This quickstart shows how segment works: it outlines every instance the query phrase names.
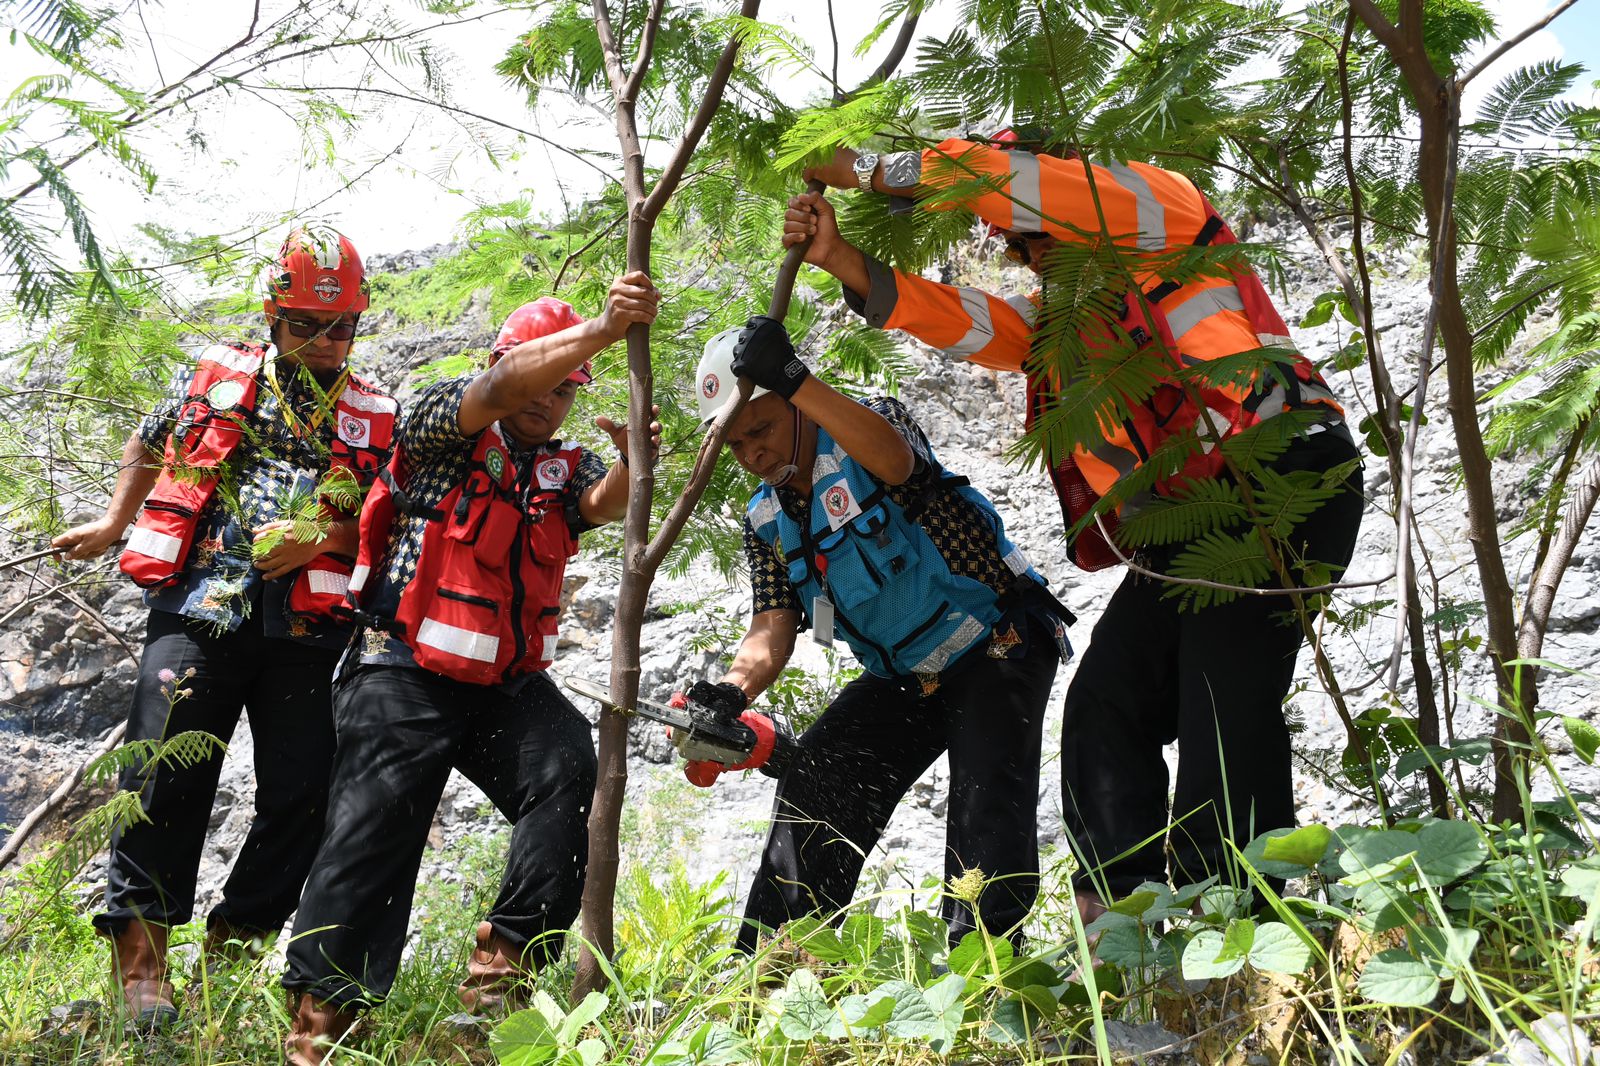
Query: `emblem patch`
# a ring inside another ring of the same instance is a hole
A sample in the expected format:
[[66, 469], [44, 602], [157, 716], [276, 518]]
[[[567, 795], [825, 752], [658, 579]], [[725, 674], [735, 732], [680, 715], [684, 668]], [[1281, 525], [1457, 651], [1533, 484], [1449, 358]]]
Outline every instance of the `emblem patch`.
[[715, 398], [720, 390], [720, 379], [715, 373], [708, 373], [702, 380], [701, 388], [703, 396], [708, 399]]
[[568, 477], [568, 465], [565, 459], [558, 458], [551, 458], [540, 461], [535, 472], [540, 487], [546, 489], [559, 489], [566, 484]]
[[332, 303], [342, 295], [342, 285], [335, 275], [321, 275], [313, 286], [313, 291], [323, 303]]
[[341, 440], [353, 447], [366, 447], [370, 441], [371, 424], [370, 420], [359, 418], [350, 414], [342, 414], [338, 421], [338, 434]]
[[485, 465], [491, 477], [497, 482], [503, 479], [506, 466], [506, 455], [497, 448], [491, 448], [485, 455]]
[[847, 521], [860, 514], [860, 509], [847, 483], [840, 482], [824, 490], [822, 497], [822, 503], [831, 529], [836, 531]]
[[206, 394], [207, 400], [212, 408], [221, 410], [234, 408], [243, 397], [246, 390], [246, 383], [236, 380], [221, 380], [211, 385]]

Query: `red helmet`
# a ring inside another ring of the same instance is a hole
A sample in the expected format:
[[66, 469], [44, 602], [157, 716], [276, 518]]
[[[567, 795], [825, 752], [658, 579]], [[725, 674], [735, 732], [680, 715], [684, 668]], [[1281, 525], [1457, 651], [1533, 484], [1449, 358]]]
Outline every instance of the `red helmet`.
[[[497, 358], [524, 342], [554, 334], [580, 324], [584, 321], [569, 304], [548, 296], [521, 305], [509, 315], [496, 337], [490, 353]], [[592, 363], [586, 360], [583, 365], [572, 372], [566, 380], [582, 385], [592, 380]]]
[[369, 305], [369, 288], [360, 256], [351, 240], [324, 224], [309, 224], [294, 228], [285, 239], [267, 274], [263, 307], [269, 315], [284, 307], [361, 314]]

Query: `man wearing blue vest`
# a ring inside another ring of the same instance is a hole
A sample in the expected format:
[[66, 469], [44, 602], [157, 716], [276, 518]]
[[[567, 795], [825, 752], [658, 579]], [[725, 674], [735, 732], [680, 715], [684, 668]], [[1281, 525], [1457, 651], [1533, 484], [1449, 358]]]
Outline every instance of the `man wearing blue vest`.
[[[754, 594], [752, 621], [731, 667], [719, 683], [696, 682], [688, 697], [736, 715], [778, 678], [793, 652], [797, 632], [808, 625], [819, 643], [843, 640], [865, 667], [800, 738], [779, 779], [771, 831], [749, 896], [737, 946], [752, 952], [759, 934], [807, 913], [832, 913], [848, 904], [864, 861], [905, 793], [943, 751], [950, 762], [946, 878], [977, 870], [987, 879], [975, 906], [948, 894], [942, 906], [953, 944], [980, 922], [993, 934], [1016, 936], [1038, 893], [1036, 819], [1042, 726], [1058, 661], [1070, 655], [1063, 624], [1070, 619], [1006, 535], [1000, 517], [986, 497], [943, 468], [904, 405], [885, 396], [853, 401], [808, 372], [779, 321], [760, 317], [712, 339], [696, 376], [700, 416], [709, 422], [736, 391], [737, 377], [755, 385], [750, 403], [733, 419], [726, 442], [741, 465], [764, 482], [747, 506], [744, 540]], [[707, 781], [723, 766], [690, 766], [690, 780]]]

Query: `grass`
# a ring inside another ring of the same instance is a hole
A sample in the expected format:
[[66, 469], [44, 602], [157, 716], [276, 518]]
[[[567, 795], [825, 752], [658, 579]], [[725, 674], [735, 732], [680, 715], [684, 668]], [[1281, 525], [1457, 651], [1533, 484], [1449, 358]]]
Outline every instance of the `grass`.
[[[1600, 863], [1575, 796], [1562, 803], [1527, 803], [1527, 828], [1418, 817], [1388, 825], [1311, 826], [1265, 834], [1236, 854], [1236, 866], [1265, 902], [1252, 912], [1248, 894], [1214, 882], [1179, 890], [1147, 883], [1086, 928], [1070, 901], [1082, 874], [1064, 853], [1049, 856], [1023, 954], [1006, 939], [973, 934], [951, 949], [934, 914], [940, 891], [971, 895], [983, 885], [976, 874], [947, 887], [898, 867], [868, 878], [856, 903], [833, 924], [799, 920], [751, 960], [731, 949], [737, 903], [725, 873], [696, 885], [682, 868], [682, 851], [644, 844], [677, 835], [687, 814], [664, 793], [636, 805], [617, 905], [619, 949], [607, 993], [576, 1006], [569, 1002], [575, 948], [538, 976], [535, 1003], [489, 1032], [451, 1024], [473, 930], [496, 890], [507, 834], [469, 834], [434, 856], [448, 873], [419, 886], [410, 949], [388, 1003], [368, 1015], [339, 1062], [413, 1066], [478, 1063], [518, 1066], [722, 1066], [734, 1063], [882, 1064], [1113, 1061], [1117, 1048], [1166, 1046], [1178, 1060], [1235, 1064], [1459, 1062], [1519, 1040], [1574, 1046], [1600, 1015]], [[154, 1063], [192, 1066], [275, 1062], [288, 1021], [277, 956], [206, 976], [193, 965], [202, 931], [196, 923], [174, 931], [174, 967], [184, 1018], [164, 1034], [140, 1038], [102, 1009], [41, 1025], [53, 1008], [85, 999], [111, 1003], [106, 946], [88, 924], [93, 901], [48, 876], [48, 856], [8, 879], [0, 905], [0, 1064]], [[1287, 877], [1292, 890], [1279, 894], [1267, 877]]]

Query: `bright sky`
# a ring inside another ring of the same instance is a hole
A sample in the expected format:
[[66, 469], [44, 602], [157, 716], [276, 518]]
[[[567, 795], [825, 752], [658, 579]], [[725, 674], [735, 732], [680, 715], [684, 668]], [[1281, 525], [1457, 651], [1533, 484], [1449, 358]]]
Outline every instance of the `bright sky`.
[[[305, 168], [294, 107], [280, 95], [218, 92], [193, 121], [192, 131], [208, 138], [205, 152], [188, 143], [184, 122], [168, 123], [173, 143], [144, 145], [164, 182], [148, 197], [107, 163], [86, 161], [73, 171], [74, 180], [112, 243], [135, 239], [133, 225], [146, 219], [191, 232], [217, 232], [257, 225], [290, 209], [329, 217], [355, 238], [364, 253], [397, 251], [449, 240], [459, 217], [476, 204], [529, 195], [539, 213], [558, 213], [564, 195], [582, 199], [599, 181], [591, 169], [534, 140], [520, 144], [509, 130], [490, 130], [496, 145], [508, 152], [496, 166], [459, 126], [400, 101], [387, 102], [354, 134], [341, 135], [338, 167]], [[616, 142], [608, 121], [554, 97], [534, 111], [492, 71], [493, 64], [529, 21], [526, 13], [501, 9], [475, 22], [438, 29], [430, 38], [453, 55], [451, 82], [456, 104], [572, 145], [611, 149]], [[135, 40], [128, 80], [143, 85], [152, 71], [151, 54], [157, 55], [166, 74], [191, 66], [237, 38], [249, 21], [251, 0], [170, 1], [141, 7], [151, 40]], [[1600, 0], [1583, 0], [1554, 24], [1519, 46], [1469, 92], [1468, 107], [1506, 71], [1546, 58], [1572, 58], [1600, 71]], [[887, 40], [859, 61], [849, 54], [878, 18], [876, 3], [836, 3], [843, 84], [855, 84], [878, 62]], [[805, 38], [825, 65], [831, 51], [825, 6], [813, 0], [765, 0], [762, 17]], [[349, 84], [351, 74], [323, 61], [273, 69], [272, 79], [288, 84]], [[1490, 0], [1503, 32], [1514, 32], [1549, 8], [1555, 0]], [[49, 68], [29, 51], [0, 41], [0, 69], [7, 71], [5, 89], [25, 75]], [[772, 75], [782, 95], [796, 101], [822, 91], [823, 82], [808, 72], [776, 70]], [[957, 21], [955, 0], [937, 0], [920, 27], [923, 33], [944, 34]], [[350, 191], [338, 192], [347, 179], [370, 168], [370, 173]], [[416, 22], [417, 8], [397, 3], [403, 16]], [[1583, 99], [1590, 99], [1592, 74], [1585, 78]]]

